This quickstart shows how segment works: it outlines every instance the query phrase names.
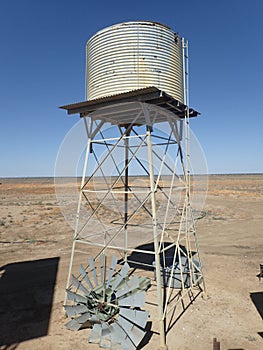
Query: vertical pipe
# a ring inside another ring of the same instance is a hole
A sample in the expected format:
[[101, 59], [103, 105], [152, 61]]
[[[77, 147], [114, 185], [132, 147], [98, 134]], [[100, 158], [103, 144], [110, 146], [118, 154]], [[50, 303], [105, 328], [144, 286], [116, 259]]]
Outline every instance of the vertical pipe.
[[128, 203], [129, 195], [128, 197], [129, 185], [129, 138], [131, 130], [131, 128], [127, 127], [126, 128], [125, 133], [125, 137], [124, 141], [125, 145], [125, 179], [124, 183], [125, 187], [124, 202], [124, 225], [125, 223], [124, 230], [124, 237], [125, 257], [125, 261], [127, 261], [127, 257], [128, 237], [128, 223], [127, 225], [128, 219]]
[[191, 247], [189, 238], [189, 234], [191, 229], [190, 224], [191, 217], [190, 216], [190, 205], [191, 207], [190, 198], [190, 166], [191, 168], [190, 159], [190, 129], [189, 106], [189, 86], [188, 67], [188, 42], [182, 39], [183, 51], [184, 73], [183, 71], [184, 77], [184, 99], [186, 107], [184, 122], [185, 128], [185, 149], [186, 155], [185, 178], [186, 186], [185, 209], [185, 235], [187, 250], [187, 256], [189, 265], [190, 275], [190, 285], [192, 288], [193, 278], [193, 269], [192, 260]]
[[184, 99], [184, 104], [187, 106], [189, 106], [189, 73], [188, 54], [188, 43], [187, 39], [185, 42], [184, 38], [181, 39], [182, 45], [182, 50], [183, 60], [182, 58], [183, 64], [183, 81]]
[[186, 106], [185, 121], [185, 139], [186, 161], [186, 172], [185, 177], [186, 175], [187, 195], [188, 199], [189, 199], [190, 191], [190, 130], [189, 105], [189, 86], [188, 61], [188, 44], [187, 40], [186, 43], [182, 37], [183, 55], [183, 64], [184, 86], [184, 102]]
[[160, 345], [159, 350], [163, 350], [167, 349], [166, 341], [165, 328], [165, 316], [163, 313], [163, 305], [161, 273], [161, 269], [159, 249], [159, 245], [157, 225], [156, 206], [155, 193], [154, 172], [152, 154], [151, 128], [147, 125], [147, 134], [148, 156], [149, 168], [150, 182], [151, 200], [152, 212], [152, 216], [153, 234], [155, 255], [156, 273], [157, 290], [158, 312], [158, 317], [160, 336]]

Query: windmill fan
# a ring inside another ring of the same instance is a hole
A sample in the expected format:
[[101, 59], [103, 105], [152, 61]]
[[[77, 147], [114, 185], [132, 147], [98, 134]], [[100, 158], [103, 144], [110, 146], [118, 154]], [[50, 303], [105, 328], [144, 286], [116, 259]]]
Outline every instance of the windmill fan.
[[113, 255], [108, 272], [106, 268], [106, 259], [105, 255], [100, 255], [100, 277], [97, 273], [93, 256], [89, 260], [89, 266], [87, 270], [81, 265], [79, 279], [72, 275], [72, 284], [75, 288], [74, 291], [67, 289], [67, 299], [75, 304], [64, 306], [67, 314], [72, 319], [65, 326], [71, 330], [78, 330], [86, 326], [91, 326], [92, 328], [88, 341], [99, 344], [101, 348], [108, 348], [112, 350], [132, 350], [136, 349], [146, 334], [145, 328], [148, 317], [148, 312], [140, 309], [145, 304], [146, 291], [150, 285], [150, 279], [145, 277], [139, 277], [136, 275], [129, 278], [129, 264], [126, 262], [119, 271], [117, 267], [117, 257]]

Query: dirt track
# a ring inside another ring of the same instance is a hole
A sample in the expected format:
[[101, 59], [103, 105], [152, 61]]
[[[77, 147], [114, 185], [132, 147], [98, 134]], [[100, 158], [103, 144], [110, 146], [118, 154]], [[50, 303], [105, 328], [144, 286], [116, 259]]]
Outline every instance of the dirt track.
[[[203, 219], [197, 221], [197, 230], [208, 296], [196, 300], [181, 317], [169, 333], [167, 340], [170, 350], [212, 350], [212, 338], [217, 337], [221, 343], [221, 350], [234, 349], [259, 350], [263, 348], [263, 279], [260, 283], [256, 276], [259, 272], [259, 263], [263, 261], [263, 213], [262, 209], [263, 197], [263, 175], [209, 176], [209, 191], [205, 205], [206, 215]], [[64, 325], [66, 321], [62, 307], [72, 240], [72, 230], [60, 212], [54, 192], [53, 179], [1, 179], [0, 256], [0, 349], [41, 350], [100, 349], [97, 345], [87, 344], [88, 330], [82, 330], [78, 332], [72, 332], [65, 329]], [[153, 333], [149, 343], [143, 349], [158, 349], [158, 337]], [[80, 253], [77, 259], [81, 264], [83, 257]]]

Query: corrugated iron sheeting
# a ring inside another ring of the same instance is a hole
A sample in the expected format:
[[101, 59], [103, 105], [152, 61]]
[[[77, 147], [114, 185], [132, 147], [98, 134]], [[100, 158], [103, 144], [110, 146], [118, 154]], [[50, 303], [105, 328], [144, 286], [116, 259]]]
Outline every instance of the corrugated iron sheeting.
[[[88, 100], [72, 104], [66, 105], [59, 107], [68, 111], [68, 114], [81, 114], [81, 116], [86, 116], [86, 115], [103, 107], [110, 106], [114, 104], [124, 103], [131, 102], [143, 102], [153, 104], [166, 109], [174, 113], [180, 117], [184, 117], [187, 109], [187, 107], [183, 104], [166, 93], [160, 90], [155, 87], [148, 87], [140, 89], [134, 90], [127, 92], [109, 96], [104, 97], [92, 100]], [[189, 117], [197, 117], [200, 113], [191, 108], [189, 110]]]

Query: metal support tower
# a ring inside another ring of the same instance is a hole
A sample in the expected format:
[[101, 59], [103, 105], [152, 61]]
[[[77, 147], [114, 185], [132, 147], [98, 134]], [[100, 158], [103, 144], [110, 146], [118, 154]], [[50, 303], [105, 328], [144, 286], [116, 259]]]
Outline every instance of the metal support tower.
[[[204, 283], [193, 212], [191, 204], [190, 179], [190, 141], [189, 118], [198, 114], [185, 104], [180, 103], [156, 88], [146, 88], [130, 94], [120, 94], [119, 99], [103, 99], [94, 102], [90, 101], [62, 107], [70, 114], [79, 113], [84, 120], [87, 134], [87, 145], [80, 190], [67, 284], [67, 289], [71, 289], [71, 274], [74, 267], [74, 259], [77, 245], [87, 245], [97, 249], [96, 262], [102, 254], [118, 254], [120, 264], [126, 262], [134, 268], [134, 273], [144, 274], [151, 277], [152, 285], [156, 285], [156, 292], [152, 293], [150, 288], [148, 295], [151, 299], [149, 305], [155, 304], [157, 309], [156, 317], [150, 315], [153, 322], [158, 328], [160, 336], [160, 349], [167, 349], [166, 340], [167, 333], [172, 327], [177, 306], [187, 297], [192, 301], [204, 288]], [[185, 82], [185, 91], [187, 91], [187, 76]], [[187, 75], [189, 69], [185, 69]], [[187, 62], [187, 52], [185, 56]]]

